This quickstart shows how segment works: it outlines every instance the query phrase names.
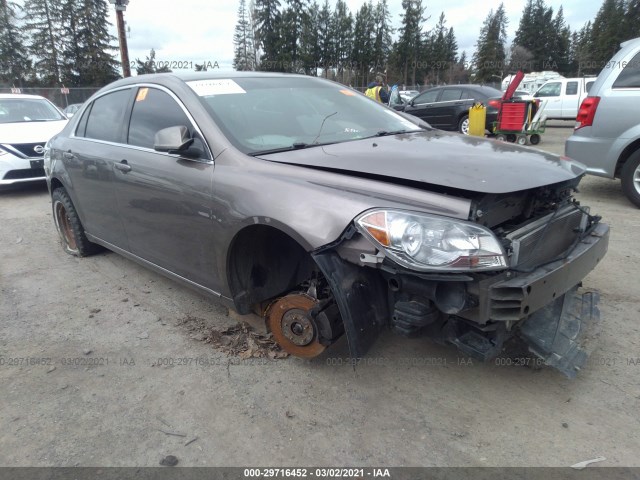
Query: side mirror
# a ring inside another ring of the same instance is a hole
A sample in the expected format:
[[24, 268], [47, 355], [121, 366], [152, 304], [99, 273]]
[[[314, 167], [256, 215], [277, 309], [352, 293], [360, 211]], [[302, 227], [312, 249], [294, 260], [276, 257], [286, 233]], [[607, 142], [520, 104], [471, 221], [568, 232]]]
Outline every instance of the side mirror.
[[189, 148], [194, 141], [190, 136], [188, 128], [184, 126], [173, 126], [161, 130], [156, 133], [154, 141], [154, 150], [161, 152], [168, 152], [170, 153], [183, 151]]

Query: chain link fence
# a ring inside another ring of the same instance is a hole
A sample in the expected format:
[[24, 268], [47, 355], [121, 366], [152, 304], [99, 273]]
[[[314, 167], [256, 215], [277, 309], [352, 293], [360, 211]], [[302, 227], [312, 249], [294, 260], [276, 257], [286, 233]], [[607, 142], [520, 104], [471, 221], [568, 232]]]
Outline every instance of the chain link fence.
[[16, 89], [9, 86], [0, 86], [0, 93], [17, 93], [34, 95], [38, 95], [48, 99], [61, 109], [63, 109], [72, 104], [82, 103], [101, 88], [98, 87], [88, 87], [66, 88], [62, 87], [52, 88], [45, 88], [33, 87]]

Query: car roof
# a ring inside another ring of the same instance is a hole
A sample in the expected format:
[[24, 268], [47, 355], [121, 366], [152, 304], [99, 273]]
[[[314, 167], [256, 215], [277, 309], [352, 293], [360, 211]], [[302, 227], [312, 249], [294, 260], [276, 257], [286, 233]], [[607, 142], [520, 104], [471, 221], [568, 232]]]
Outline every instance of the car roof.
[[9, 99], [13, 98], [14, 100], [15, 98], [22, 99], [42, 99], [46, 100], [46, 98], [42, 97], [43, 96], [24, 94], [0, 94], [0, 99]]

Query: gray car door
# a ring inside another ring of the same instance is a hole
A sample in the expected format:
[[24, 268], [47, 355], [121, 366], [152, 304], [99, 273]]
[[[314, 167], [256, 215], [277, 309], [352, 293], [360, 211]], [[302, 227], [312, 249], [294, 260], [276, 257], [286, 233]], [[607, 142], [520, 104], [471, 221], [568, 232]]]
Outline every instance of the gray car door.
[[69, 177], [69, 189], [86, 231], [104, 241], [123, 249], [128, 250], [127, 237], [116, 206], [116, 197], [113, 181], [115, 173], [114, 168], [114, 160], [123, 156], [126, 151], [122, 138], [124, 132], [122, 119], [131, 99], [132, 89], [128, 88], [111, 92], [96, 99], [84, 112], [75, 132], [61, 144], [62, 158]]
[[[126, 154], [120, 158], [120, 169], [114, 178], [119, 209], [129, 239], [130, 251], [137, 256], [192, 281], [216, 291], [218, 285], [214, 277], [215, 261], [212, 249], [214, 222], [211, 211], [212, 185], [214, 165], [208, 149], [195, 128], [194, 123], [182, 105], [172, 93], [159, 87], [140, 87], [135, 96], [128, 125], [127, 139], [128, 147]], [[158, 131], [172, 126], [186, 126], [192, 135], [197, 137], [188, 154], [180, 155], [158, 152], [153, 149], [155, 135]]]

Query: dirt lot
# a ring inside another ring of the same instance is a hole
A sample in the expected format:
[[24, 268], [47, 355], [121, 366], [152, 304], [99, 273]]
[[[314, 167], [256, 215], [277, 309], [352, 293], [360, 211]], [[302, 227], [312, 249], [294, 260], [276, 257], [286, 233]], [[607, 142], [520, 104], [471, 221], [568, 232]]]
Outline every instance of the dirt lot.
[[[640, 301], [638, 233], [640, 222], [639, 212], [622, 196], [619, 182], [587, 177], [578, 196], [613, 227], [609, 254], [584, 284], [601, 292], [602, 337], [589, 365], [572, 382], [553, 370], [468, 362], [455, 349], [438, 346], [425, 339], [408, 340], [389, 334], [378, 341], [369, 357], [385, 365], [361, 365], [356, 369], [334, 363], [348, 352], [344, 341], [315, 361], [231, 358], [202, 340], [210, 329], [234, 325], [224, 308], [111, 252], [80, 260], [63, 253], [54, 230], [46, 186], [36, 186], [0, 194], [0, 241], [3, 247], [0, 263], [0, 466], [156, 466], [163, 455], [175, 455], [183, 466], [221, 465], [302, 466], [316, 465], [457, 466], [565, 466], [600, 456], [607, 458], [600, 466], [639, 466], [640, 330]], [[544, 136], [540, 148], [562, 154], [564, 140], [571, 132], [571, 124], [559, 123]], [[43, 359], [43, 365], [29, 365], [34, 358]]]

